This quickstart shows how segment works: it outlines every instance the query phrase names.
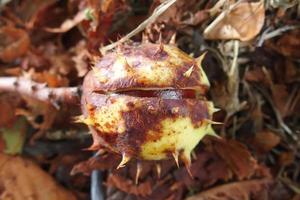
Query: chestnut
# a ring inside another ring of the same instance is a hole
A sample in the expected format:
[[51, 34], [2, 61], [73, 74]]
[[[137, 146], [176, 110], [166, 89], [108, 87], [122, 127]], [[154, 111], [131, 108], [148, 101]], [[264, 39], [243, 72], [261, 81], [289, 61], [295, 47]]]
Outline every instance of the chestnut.
[[90, 149], [104, 149], [123, 155], [119, 167], [123, 166], [132, 158], [143, 160], [160, 160], [174, 157], [177, 163], [179, 156], [186, 166], [190, 165], [191, 160], [190, 153], [205, 135], [214, 133], [211, 127], [212, 121], [212, 115], [215, 109], [212, 102], [206, 100], [205, 95], [209, 87], [209, 82], [201, 66], [203, 55], [196, 59], [191, 57], [176, 47], [171, 45], [144, 43], [146, 44], [126, 44], [113, 51], [106, 54], [94, 64], [93, 69], [86, 75], [83, 85], [83, 93], [81, 103], [83, 114], [79, 120], [88, 125], [92, 133], [94, 142]]

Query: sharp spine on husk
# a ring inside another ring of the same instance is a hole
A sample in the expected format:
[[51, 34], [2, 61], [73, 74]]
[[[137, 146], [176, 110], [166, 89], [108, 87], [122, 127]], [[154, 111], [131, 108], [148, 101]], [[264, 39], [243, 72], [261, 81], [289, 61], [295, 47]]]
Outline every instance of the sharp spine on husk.
[[137, 162], [137, 167], [135, 180], [135, 184], [138, 184], [138, 182], [142, 169], [142, 164], [139, 162]]
[[185, 167], [188, 173], [191, 177], [192, 179], [193, 177], [193, 175], [192, 175], [190, 167], [191, 167], [191, 157], [189, 153], [188, 152], [184, 152], [181, 154], [181, 158], [185, 165]]
[[209, 119], [205, 119], [206, 122], [210, 124], [218, 125], [222, 125], [224, 123], [220, 122], [213, 121]]
[[156, 169], [158, 178], [162, 177], [161, 176], [161, 164], [159, 163], [154, 164], [156, 165]]
[[126, 163], [132, 158], [129, 156], [125, 153], [122, 154], [122, 159], [117, 168], [118, 169], [123, 167], [127, 164]]
[[194, 65], [192, 65], [186, 72], [185, 71], [183, 75], [186, 77], [190, 77], [190, 76], [193, 71]]
[[179, 162], [178, 157], [179, 155], [177, 151], [173, 153], [172, 154], [172, 155], [175, 161], [178, 168], [179, 168]]
[[196, 57], [196, 62], [198, 65], [198, 67], [201, 67], [202, 63], [202, 62], [204, 58], [207, 53], [208, 52], [204, 52], [204, 53], [197, 58]]
[[218, 112], [222, 109], [217, 108], [213, 108], [213, 113]]
[[174, 45], [176, 44], [176, 33], [174, 33], [171, 37], [169, 43], [169, 44]]
[[150, 43], [149, 39], [148, 38], [144, 32], [142, 35], [142, 43]]

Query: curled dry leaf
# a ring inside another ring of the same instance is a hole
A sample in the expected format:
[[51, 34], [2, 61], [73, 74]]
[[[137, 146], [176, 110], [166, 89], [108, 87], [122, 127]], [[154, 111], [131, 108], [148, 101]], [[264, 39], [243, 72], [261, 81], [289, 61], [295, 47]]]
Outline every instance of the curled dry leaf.
[[245, 178], [249, 178], [250, 177], [255, 173], [257, 166], [256, 160], [253, 158], [251, 154], [243, 144], [237, 141], [233, 140], [214, 139], [212, 140], [213, 144], [213, 148], [216, 153], [223, 159], [224, 159], [231, 170], [240, 180]]
[[105, 170], [109, 169], [113, 166], [115, 167], [118, 165], [119, 161], [120, 158], [116, 156], [110, 154], [108, 155], [102, 155], [98, 157], [91, 157], [89, 160], [78, 163], [74, 166], [71, 172], [72, 175], [74, 175], [78, 173], [89, 174], [95, 169], [100, 170]]
[[[29, 3], [24, 1], [25, 2], [19, 2], [18, 6], [16, 7], [17, 11], [17, 15], [21, 21], [25, 22], [26, 23], [31, 23], [33, 24], [35, 20], [40, 19], [40, 18], [39, 14], [47, 10], [44, 9], [47, 7], [48, 7], [56, 2], [55, 0], [42, 0], [44, 1], [37, 0], [33, 0]], [[44, 14], [49, 16], [49, 14], [50, 13], [46, 12]]]
[[254, 145], [259, 152], [266, 153], [270, 151], [273, 148], [280, 143], [280, 137], [271, 131], [269, 130], [263, 130], [265, 131], [258, 132], [255, 136], [254, 141]]
[[284, 166], [291, 165], [295, 160], [295, 153], [291, 151], [284, 151], [286, 152], [281, 152], [278, 158], [278, 161], [279, 165]]
[[[47, 86], [52, 87], [64, 87], [68, 86], [69, 82], [69, 80], [58, 73], [51, 73], [48, 71], [44, 71], [42, 72], [34, 72], [32, 75], [32, 79], [37, 82], [42, 83], [48, 84], [47, 85]], [[57, 58], [57, 62], [59, 63], [60, 62], [60, 58]], [[63, 67], [63, 64], [59, 66]]]
[[300, 51], [299, 47], [300, 43], [300, 30], [298, 29], [286, 34], [285, 34], [277, 41], [274, 49], [285, 56], [296, 58], [300, 58]]
[[262, 68], [260, 67], [258, 67], [251, 70], [248, 70], [245, 72], [244, 79], [249, 82], [263, 83], [268, 82], [265, 79], [265, 75]]
[[193, 178], [190, 177], [188, 173], [184, 168], [180, 168], [176, 170], [175, 175], [176, 179], [187, 187], [195, 187], [199, 188], [199, 187], [203, 188], [211, 186], [219, 181], [229, 181], [232, 177], [232, 173], [228, 167], [225, 161], [221, 158], [214, 152], [205, 151], [201, 151], [196, 154], [197, 158], [193, 161], [191, 167], [191, 171]]
[[0, 184], [1, 188], [0, 193], [0, 199], [7, 199], [20, 200], [29, 199], [50, 200], [54, 199], [65, 200], [75, 200], [76, 198], [72, 193], [66, 190], [60, 186], [45, 172], [40, 169], [37, 165], [30, 161], [22, 158], [18, 157], [9, 156], [4, 154], [0, 154], [0, 164], [1, 168], [0, 173]]
[[272, 182], [272, 180], [268, 178], [253, 180], [245, 181], [241, 181], [239, 182], [222, 185], [200, 193], [186, 199], [187, 200], [238, 200], [261, 199], [265, 199], [265, 193]]
[[260, 31], [264, 23], [265, 17], [265, 11], [263, 1], [259, 2], [255, 2], [251, 3], [247, 2], [238, 3], [231, 6], [228, 10], [224, 10], [204, 31], [204, 37], [207, 39], [213, 39], [211, 40], [220, 39], [237, 39], [243, 41], [247, 41], [253, 39]]
[[127, 193], [132, 194], [139, 196], [146, 196], [152, 193], [150, 182], [148, 182], [140, 183], [139, 185], [135, 185], [131, 180], [127, 180], [122, 177], [118, 175], [116, 175], [110, 174], [108, 178], [107, 183], [109, 186], [113, 186]]
[[17, 58], [25, 54], [27, 51], [30, 45], [30, 39], [28, 35], [24, 30], [10, 26], [0, 27], [0, 36], [1, 40], [0, 45], [0, 60], [6, 62], [11, 62]]
[[[1, 110], [0, 119], [0, 128], [10, 126], [13, 124], [17, 117], [15, 114], [16, 109], [21, 102], [21, 101], [20, 97], [14, 94], [1, 94], [0, 97], [0, 112]], [[1, 114], [4, 113], [6, 114]]]
[[[57, 117], [59, 116], [59, 110], [52, 105], [56, 105], [55, 102], [44, 102], [33, 98], [28, 96], [22, 95], [22, 96], [26, 103], [28, 107], [26, 109], [22, 108], [16, 110], [16, 114], [20, 116], [24, 116], [28, 121], [34, 128], [39, 129], [34, 135], [31, 139], [31, 141], [33, 141], [38, 138], [41, 138], [44, 134], [46, 130], [50, 129], [53, 125]], [[42, 122], [37, 121], [37, 119], [42, 116]], [[61, 111], [60, 115], [62, 115]]]

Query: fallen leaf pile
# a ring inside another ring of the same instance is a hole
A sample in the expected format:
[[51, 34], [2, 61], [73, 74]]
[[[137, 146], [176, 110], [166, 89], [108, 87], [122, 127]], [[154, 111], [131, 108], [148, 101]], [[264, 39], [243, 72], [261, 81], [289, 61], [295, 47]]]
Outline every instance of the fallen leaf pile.
[[[65, 0], [61, 1], [51, 0], [7, 0], [0, 3], [0, 199], [52, 199], [93, 199], [103, 197], [108, 200], [124, 199], [129, 200], [236, 200], [294, 200], [299, 199], [300, 172], [300, 84], [300, 70], [299, 66], [300, 50], [300, 5], [298, 1], [270, 0], [266, 1], [210, 0], [177, 0], [161, 14], [157, 15], [157, 7], [171, 0]], [[203, 67], [211, 86], [206, 97], [220, 110], [213, 115], [213, 121], [220, 122], [213, 125], [213, 129], [220, 138], [205, 137], [192, 153], [191, 178], [181, 161], [177, 167], [175, 160], [151, 161], [131, 160], [125, 168], [116, 169], [121, 157], [115, 153], [101, 150], [97, 152], [87, 148], [93, 143], [87, 127], [75, 122], [76, 117], [81, 114], [80, 105], [81, 88], [83, 79], [105, 52], [101, 50], [113, 43], [118, 51], [124, 37], [132, 31], [129, 39], [135, 42], [169, 43], [178, 47], [195, 58], [206, 52], [203, 62]], [[155, 20], [146, 20], [153, 15]]]
[[207, 39], [221, 39], [225, 40], [232, 39], [237, 39], [243, 41], [247, 41], [253, 39], [261, 30], [264, 23], [265, 15], [265, 11], [263, 1], [259, 2], [255, 2], [251, 3], [247, 2], [236, 3], [225, 10], [204, 30], [204, 37]]
[[0, 153], [0, 187], [1, 185], [0, 199], [7, 199], [18, 200], [29, 199], [50, 200], [54, 199], [67, 200], [75, 200], [76, 198], [72, 193], [57, 185], [53, 178], [46, 173], [35, 164], [31, 161], [24, 159], [20, 157], [8, 156]]

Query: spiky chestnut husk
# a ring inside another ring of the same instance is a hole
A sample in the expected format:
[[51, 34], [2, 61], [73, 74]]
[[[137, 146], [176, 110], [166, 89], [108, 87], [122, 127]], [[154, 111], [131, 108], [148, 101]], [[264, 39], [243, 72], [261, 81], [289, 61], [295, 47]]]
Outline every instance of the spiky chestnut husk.
[[[135, 45], [125, 45], [107, 54], [98, 61], [84, 79], [82, 101], [83, 114], [79, 120], [88, 125], [92, 133], [94, 142], [91, 149], [107, 148], [111, 151], [121, 154], [123, 158], [119, 166], [123, 166], [132, 157], [143, 160], [159, 160], [174, 157], [177, 163], [179, 156], [188, 167], [190, 163], [190, 156], [191, 152], [201, 139], [207, 134], [213, 134], [211, 127], [211, 120], [214, 109], [212, 102], [207, 101], [203, 96], [209, 88], [209, 82], [201, 66], [202, 57], [195, 59], [189, 56], [174, 46], [150, 43]], [[201, 96], [195, 99], [195, 93]]]

